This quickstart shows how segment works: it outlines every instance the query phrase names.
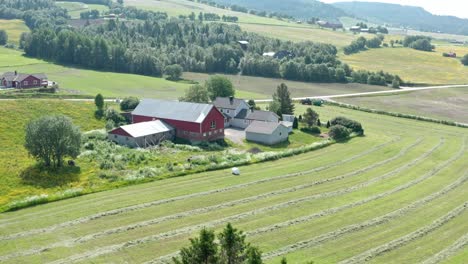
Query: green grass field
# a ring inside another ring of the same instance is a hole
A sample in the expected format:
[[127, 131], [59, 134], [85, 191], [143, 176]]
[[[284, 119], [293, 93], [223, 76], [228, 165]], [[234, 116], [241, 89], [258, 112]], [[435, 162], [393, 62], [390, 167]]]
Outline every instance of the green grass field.
[[383, 96], [358, 97], [348, 98], [342, 98], [337, 101], [380, 110], [390, 111], [434, 118], [444, 120], [454, 121], [464, 123], [468, 123], [468, 87], [460, 87], [462, 88], [441, 89], [417, 91], [400, 94], [387, 95]]
[[[272, 95], [276, 90], [277, 86], [283, 83], [287, 84], [292, 97], [303, 97], [320, 96], [340, 94], [366, 92], [389, 90], [389, 87], [365, 85], [352, 83], [348, 84], [328, 83], [308, 83], [292, 81], [280, 79], [233, 75], [223, 75], [229, 78], [237, 89], [241, 91], [248, 91], [254, 94], [262, 95], [259, 97], [255, 97], [252, 99], [270, 99]], [[184, 73], [183, 78], [196, 81], [196, 82], [203, 83], [212, 75], [199, 73]], [[246, 99], [250, 99], [249, 97], [245, 97]]]
[[19, 46], [19, 42], [21, 34], [25, 32], [29, 32], [30, 30], [29, 29], [24, 22], [24, 21], [16, 19], [12, 20], [6, 20], [0, 19], [0, 29], [2, 29], [6, 31], [8, 36], [8, 43], [12, 43]]
[[[228, 222], [247, 232], [248, 241], [261, 248], [267, 263], [279, 263], [281, 256], [287, 256], [289, 263], [304, 263], [311, 260], [317, 263], [364, 263], [414, 263], [432, 261], [440, 256], [442, 261], [458, 264], [466, 255], [467, 211], [468, 169], [465, 164], [468, 157], [466, 129], [372, 114], [329, 106], [316, 108], [323, 121], [338, 115], [343, 115], [362, 122], [367, 135], [302, 155], [276, 161], [240, 167], [242, 174], [238, 176], [230, 175], [230, 169], [198, 174], [93, 194], [0, 215], [0, 260], [4, 263], [31, 263], [40, 262], [63, 263], [77, 262], [82, 263], [124, 262], [141, 263], [164, 263], [204, 227], [220, 229]], [[298, 106], [297, 113], [305, 112], [305, 107]]]
[[78, 2], [64, 2], [56, 1], [57, 5], [66, 9], [71, 18], [75, 19], [80, 18], [80, 13], [87, 11], [93, 10], [97, 10], [100, 12], [108, 11], [109, 9], [108, 7], [103, 5], [89, 4], [85, 4], [81, 2], [77, 1]]
[[[95, 107], [93, 103], [40, 100], [17, 100], [15, 101], [0, 101], [0, 131], [2, 131], [0, 138], [0, 143], [2, 147], [0, 151], [0, 159], [2, 166], [0, 166], [0, 180], [1, 184], [0, 193], [0, 205], [2, 206], [12, 201], [11, 200], [30, 195], [45, 193], [53, 193], [62, 189], [63, 187], [45, 188], [24, 184], [18, 175], [35, 162], [28, 155], [23, 146], [24, 140], [24, 127], [29, 120], [48, 114], [63, 114], [72, 118], [74, 123], [79, 126], [84, 131], [101, 128], [104, 126], [104, 121], [99, 121], [94, 118], [94, 113]], [[85, 175], [94, 168], [83, 168], [82, 174]], [[66, 188], [76, 187], [82, 184], [77, 182], [65, 187]]]
[[466, 48], [452, 46], [452, 47], [442, 46], [444, 47], [436, 47], [436, 52], [424, 52], [402, 47], [394, 48], [387, 48], [373, 49], [348, 56], [340, 55], [340, 59], [356, 69], [377, 70], [383, 70], [400, 76], [406, 81], [425, 84], [464, 84], [468, 83], [468, 67], [462, 65], [458, 59], [446, 58], [442, 56], [442, 52], [452, 49], [463, 52]]
[[[36, 59], [24, 57], [20, 51], [13, 50], [0, 47], [0, 72], [15, 71], [32, 73], [45, 72], [50, 80], [58, 82], [61, 89], [61, 93], [71, 95], [89, 95], [93, 96], [100, 92], [107, 97], [120, 97], [131, 96], [170, 99], [176, 99], [184, 95], [185, 90], [191, 85], [186, 82], [173, 82], [165, 79], [132, 74], [115, 73], [82, 69], [59, 65]], [[255, 99], [269, 99], [278, 85], [282, 82], [288, 83], [294, 97], [338, 94], [384, 90], [386, 87], [351, 84], [319, 84], [287, 81], [276, 79], [254, 77], [227, 75], [232, 80], [236, 90], [236, 96], [240, 98]], [[183, 78], [202, 83], [211, 75], [194, 73], [185, 73]]]

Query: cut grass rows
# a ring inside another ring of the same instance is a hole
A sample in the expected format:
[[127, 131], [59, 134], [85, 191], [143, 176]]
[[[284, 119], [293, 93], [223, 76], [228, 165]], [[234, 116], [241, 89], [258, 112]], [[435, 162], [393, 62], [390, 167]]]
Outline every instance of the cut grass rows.
[[37, 234], [51, 232], [61, 228], [73, 226], [78, 224], [82, 224], [91, 221], [104, 217], [130, 212], [173, 202], [177, 201], [186, 200], [192, 198], [230, 191], [277, 180], [281, 180], [321, 171], [337, 166], [350, 162], [374, 152], [379, 150], [396, 141], [395, 139], [367, 150], [363, 152], [343, 160], [342, 160], [313, 169], [278, 176], [240, 184], [218, 189], [175, 197], [161, 200], [157, 200], [150, 202], [121, 208], [100, 213], [74, 220], [65, 222], [44, 228], [31, 230], [9, 235], [1, 236], [0, 240], [7, 240]]
[[[269, 259], [280, 256], [302, 249], [313, 247], [325, 242], [336, 239], [341, 236], [367, 228], [380, 225], [403, 216], [410, 211], [421, 207], [433, 200], [447, 193], [466, 181], [466, 177], [465, 176], [443, 190], [439, 192], [430, 195], [409, 205], [387, 214], [359, 223], [347, 226], [339, 229], [319, 236], [312, 239], [298, 242], [274, 251], [269, 252], [263, 255], [267, 259]], [[438, 227], [442, 224], [447, 222], [454, 217], [462, 213], [468, 204], [468, 203], [464, 203], [464, 204], [451, 211], [450, 213], [438, 220], [433, 224], [423, 229], [426, 233]], [[363, 259], [361, 254], [356, 259], [356, 261], [352, 260], [342, 263], [362, 263], [364, 260], [369, 261], [367, 254]], [[386, 247], [390, 245], [385, 245], [371, 252], [374, 253], [382, 253], [390, 249]], [[402, 242], [410, 241], [413, 236], [422, 232], [423, 231], [409, 234], [407, 239], [403, 239], [404, 241], [397, 240], [399, 245]], [[393, 242], [391, 245], [396, 246]], [[386, 248], [386, 250], [381, 249]]]
[[[341, 195], [352, 192], [394, 175], [419, 163], [423, 159], [429, 156], [445, 142], [442, 140], [436, 146], [421, 156], [404, 166], [399, 167], [391, 172], [359, 185], [328, 193], [319, 194], [293, 200], [263, 208], [257, 209], [208, 222], [199, 225], [187, 227], [156, 235], [150, 236], [135, 240], [122, 243], [118, 245], [113, 245], [90, 252], [86, 254], [81, 254], [64, 260], [65, 262], [85, 259], [95, 257], [104, 254], [109, 254], [117, 250], [155, 241], [159, 241], [184, 234], [189, 234], [204, 227], [215, 227], [227, 222], [236, 222], [247, 217], [250, 217], [268, 212], [274, 210], [284, 209], [297, 204], [316, 199], [322, 199]], [[89, 237], [85, 237], [82, 242], [86, 242], [95, 238], [93, 235]], [[50, 250], [50, 248], [43, 248], [41, 249], [36, 249], [36, 252], [40, 252], [46, 250]], [[69, 246], [73, 246], [73, 243], [63, 241]], [[124, 231], [133, 230], [134, 228], [122, 230]], [[353, 173], [348, 174], [353, 176]]]
[[[400, 158], [407, 154], [410, 150], [421, 143], [423, 139], [419, 139], [412, 144], [404, 148], [398, 153], [390, 158], [373, 164], [364, 168], [339, 176], [311, 182], [311, 183], [299, 185], [241, 199], [227, 202], [223, 204], [217, 204], [212, 206], [204, 207], [188, 211], [131, 224], [126, 226], [122, 226], [83, 236], [77, 239], [73, 239], [52, 244], [44, 247], [27, 250], [17, 253], [0, 257], [0, 260], [5, 260], [17, 257], [36, 254], [56, 247], [65, 246], [69, 247], [79, 243], [84, 243], [97, 238], [104, 236], [112, 235], [152, 225], [159, 224], [166, 221], [173, 220], [177, 220], [186, 217], [231, 207], [262, 199], [270, 198], [273, 196], [295, 192], [318, 185], [332, 182], [359, 175], [378, 167]], [[288, 201], [281, 204], [276, 204], [272, 206], [251, 211], [231, 217], [234, 220], [238, 220], [248, 216], [289, 207], [296, 204], [310, 200], [339, 195], [345, 192], [350, 192], [357, 189], [356, 185], [355, 188], [350, 188], [326, 194], [321, 194], [309, 196], [302, 198]], [[25, 236], [24, 233], [1, 237], [4, 240], [9, 240]], [[295, 174], [296, 176], [308, 174], [308, 171]], [[431, 152], [440, 147], [442, 143], [440, 143], [429, 152]], [[51, 232], [51, 230], [47, 230], [41, 229], [42, 233]], [[364, 187], [361, 184], [359, 188]], [[430, 154], [428, 152], [425, 156]]]
[[453, 219], [457, 217], [462, 214], [466, 210], [468, 206], [468, 202], [466, 202], [459, 206], [447, 214], [428, 225], [413, 232], [405, 236], [378, 247], [372, 249], [354, 257], [350, 259], [339, 262], [342, 264], [348, 264], [361, 263], [365, 261], [368, 261], [375, 257], [379, 255], [397, 248], [411, 241], [419, 238], [439, 228]]
[[425, 260], [422, 264], [434, 264], [439, 263], [460, 251], [461, 250], [467, 245], [468, 245], [468, 234], [465, 234], [459, 239], [454, 243], [448, 247], [444, 249], [435, 255]]
[[[452, 184], [440, 191], [432, 194], [407, 206], [382, 216], [377, 217], [371, 220], [368, 220], [358, 224], [354, 224], [322, 235], [309, 240], [299, 242], [265, 254], [266, 259], [288, 254], [297, 250], [315, 246], [329, 240], [335, 239], [339, 236], [342, 236], [351, 232], [355, 232], [366, 228], [382, 224], [393, 219], [397, 218], [410, 211], [420, 207], [447, 193], [466, 181], [466, 174], [464, 176]], [[449, 159], [430, 171], [415, 182], [415, 184], [419, 182], [435, 175], [442, 170], [450, 166], [449, 165], [462, 157], [465, 151], [466, 138], [459, 152]]]
[[[82, 216], [123, 207], [150, 202], [156, 199], [178, 196], [192, 193], [192, 188], [201, 191], [224, 187], [245, 182], [245, 178], [252, 179], [260, 179], [265, 178], [265, 174], [250, 173], [250, 169], [244, 173], [243, 177], [232, 177], [230, 171], [226, 170], [220, 171], [216, 173], [203, 173], [186, 177], [175, 178], [143, 185], [129, 187], [123, 194], [117, 190], [111, 191], [105, 194], [96, 194], [65, 201], [67, 202], [44, 205], [48, 210], [38, 210], [38, 208], [34, 208], [16, 213], [10, 213], [7, 215], [13, 215], [7, 218], [15, 221], [0, 220], [0, 227], [10, 226], [8, 229], [0, 229], [0, 233], [14, 231], [13, 225], [22, 225], [21, 230], [24, 231], [24, 225], [31, 217], [43, 219], [50, 216], [50, 221], [56, 222], [60, 220], [56, 217], [66, 217], [69, 219], [78, 218]], [[274, 162], [270, 162], [265, 164], [256, 164], [249, 167], [254, 169], [261, 168], [269, 175], [278, 175], [278, 173], [296, 172], [302, 170], [311, 169], [305, 161], [313, 159], [319, 166], [323, 164], [327, 166], [330, 162], [328, 156], [334, 156], [337, 160], [344, 159], [359, 151], [363, 152], [369, 150], [365, 145], [360, 144], [356, 141], [351, 141], [346, 148], [342, 149], [337, 146], [331, 146], [323, 150], [319, 153], [313, 152], [303, 155]], [[366, 137], [364, 140], [370, 144], [379, 144], [383, 139]], [[117, 197], [122, 198], [122, 201], [117, 205], [111, 202]], [[91, 207], [88, 205], [98, 201], [102, 204], [98, 207]], [[387, 145], [397, 142], [399, 137], [387, 142]], [[294, 164], [295, 166], [288, 167], [289, 164]], [[38, 225], [31, 225], [36, 229]], [[160, 189], [155, 193], [155, 188]]]
[[[158, 241], [158, 243], [163, 243], [160, 241]], [[126, 251], [129, 252], [131, 251]], [[245, 228], [244, 230], [246, 230]], [[140, 246], [141, 246], [141, 245], [140, 244]], [[172, 255], [172, 254], [171, 253], [171, 255]], [[157, 262], [157, 261], [156, 260], [156, 262]]]

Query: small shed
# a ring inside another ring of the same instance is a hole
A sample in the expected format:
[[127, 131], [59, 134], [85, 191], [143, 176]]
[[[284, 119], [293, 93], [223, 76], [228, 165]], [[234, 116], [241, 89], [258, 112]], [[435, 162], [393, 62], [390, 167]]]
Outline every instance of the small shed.
[[281, 121], [280, 123], [287, 128], [289, 133], [292, 133], [293, 131], [293, 122], [287, 121]]
[[108, 133], [108, 139], [115, 142], [120, 145], [128, 146], [134, 148], [145, 148], [151, 146], [158, 145], [162, 142], [167, 140], [172, 141], [175, 136], [175, 129], [161, 120], [157, 120], [153, 121], [145, 122], [122, 126], [113, 130]]
[[246, 135], [246, 140], [267, 145], [274, 145], [288, 140], [289, 136], [289, 132], [287, 127], [280, 123], [258, 121], [254, 121], [245, 129]]

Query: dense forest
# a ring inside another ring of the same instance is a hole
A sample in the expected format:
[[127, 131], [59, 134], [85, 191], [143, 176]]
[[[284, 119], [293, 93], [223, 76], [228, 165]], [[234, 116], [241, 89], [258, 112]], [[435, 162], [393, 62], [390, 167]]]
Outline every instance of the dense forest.
[[442, 16], [434, 15], [420, 7], [404, 6], [395, 4], [360, 2], [341, 2], [333, 4], [337, 7], [342, 9], [346, 12], [360, 18], [365, 18], [370, 21], [374, 21], [378, 23], [384, 22], [394, 26], [403, 27], [407, 27], [418, 30], [432, 32], [440, 32], [454, 34], [468, 35], [468, 19], [463, 19], [451, 16]]
[[[164, 13], [146, 11], [117, 5], [109, 12], [125, 14], [126, 20], [108, 20], [103, 24], [90, 24], [82, 28], [64, 27], [61, 21], [67, 18], [66, 12], [59, 18], [51, 19], [50, 23], [56, 22], [55, 26], [34, 26], [31, 34], [23, 34], [20, 42], [27, 55], [66, 64], [71, 64], [96, 69], [156, 76], [162, 76], [167, 66], [179, 65], [186, 71], [209, 73], [223, 73], [270, 77], [280, 77], [291, 80], [315, 82], [344, 82], [353, 81], [372, 84], [391, 83], [397, 77], [383, 73], [366, 73], [366, 80], [361, 73], [357, 79], [351, 68], [337, 59], [337, 48], [331, 45], [308, 42], [296, 43], [266, 37], [242, 31], [239, 26], [214, 22], [206, 23], [198, 19], [170, 18]], [[263, 56], [264, 52], [282, 52], [291, 55], [282, 58]], [[55, 5], [33, 6], [39, 10], [55, 9]], [[249, 45], [240, 45], [238, 41], [248, 41]], [[376, 83], [375, 79], [386, 80]], [[19, 1], [31, 2], [26, 0]]]

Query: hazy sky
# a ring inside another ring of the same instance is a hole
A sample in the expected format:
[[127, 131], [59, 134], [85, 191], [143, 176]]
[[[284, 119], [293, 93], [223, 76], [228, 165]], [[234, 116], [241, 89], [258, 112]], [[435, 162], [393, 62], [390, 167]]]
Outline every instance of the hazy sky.
[[[375, 1], [367, 0], [360, 0], [358, 1], [377, 2], [381, 2], [394, 3], [404, 5], [408, 5], [419, 6], [424, 8], [428, 11], [435, 14], [440, 15], [449, 15], [456, 16], [464, 18], [468, 18], [468, 0], [373, 0]], [[320, 1], [328, 3], [347, 1], [353, 1], [351, 0], [320, 0]]]

